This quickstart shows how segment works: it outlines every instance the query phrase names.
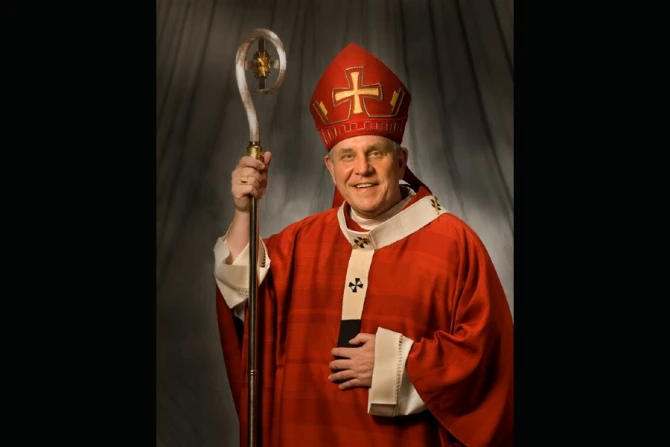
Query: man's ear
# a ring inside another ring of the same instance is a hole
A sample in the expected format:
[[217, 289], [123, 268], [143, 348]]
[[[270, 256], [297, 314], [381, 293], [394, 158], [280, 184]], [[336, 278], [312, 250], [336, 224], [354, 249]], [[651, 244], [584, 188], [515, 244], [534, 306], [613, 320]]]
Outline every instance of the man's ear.
[[401, 147], [401, 149], [397, 156], [398, 167], [404, 172], [405, 168], [406, 170], [409, 154], [409, 152], [407, 148], [403, 147]]
[[324, 162], [330, 174], [334, 184], [335, 184], [334, 172], [334, 168], [333, 163], [331, 159], [330, 154], [327, 154], [324, 158]]

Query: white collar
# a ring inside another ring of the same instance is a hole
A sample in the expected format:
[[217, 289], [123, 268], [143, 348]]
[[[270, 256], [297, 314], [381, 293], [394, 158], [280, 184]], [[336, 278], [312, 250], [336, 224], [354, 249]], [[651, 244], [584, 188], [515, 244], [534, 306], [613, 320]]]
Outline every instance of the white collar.
[[[439, 203], [435, 196], [425, 196], [411, 206], [396, 212], [371, 230], [363, 232], [351, 230], [347, 226], [344, 210], [347, 202], [342, 203], [337, 212], [337, 216], [341, 231], [354, 249], [374, 250], [382, 248], [402, 239], [413, 233], [428, 224], [441, 215], [449, 212]], [[413, 191], [409, 196], [414, 197]]]
[[408, 188], [409, 193], [395, 205], [393, 207], [381, 214], [372, 218], [365, 218], [356, 214], [354, 210], [350, 206], [350, 216], [356, 223], [366, 230], [371, 230], [395, 215], [411, 200], [415, 193], [410, 189]]

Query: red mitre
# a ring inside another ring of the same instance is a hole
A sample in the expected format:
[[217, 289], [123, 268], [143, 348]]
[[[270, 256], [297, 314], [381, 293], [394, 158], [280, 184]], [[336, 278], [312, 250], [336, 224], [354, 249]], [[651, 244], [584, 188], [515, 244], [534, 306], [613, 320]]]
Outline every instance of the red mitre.
[[[327, 152], [340, 141], [359, 135], [377, 135], [388, 138], [401, 144], [408, 116], [411, 95], [400, 79], [383, 63], [373, 55], [354, 43], [350, 43], [333, 59], [318, 82], [310, 102], [310, 110]], [[406, 167], [404, 180], [416, 189], [424, 184]], [[336, 187], [333, 207], [339, 206], [343, 200]]]

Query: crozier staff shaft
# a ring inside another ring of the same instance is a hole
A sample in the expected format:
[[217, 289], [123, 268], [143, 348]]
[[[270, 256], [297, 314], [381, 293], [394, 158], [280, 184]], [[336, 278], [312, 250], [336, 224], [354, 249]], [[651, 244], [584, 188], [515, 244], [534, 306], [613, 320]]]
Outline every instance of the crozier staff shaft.
[[[252, 31], [245, 41], [239, 46], [236, 57], [236, 75], [238, 86], [249, 124], [249, 143], [246, 151], [247, 155], [257, 159], [262, 159], [263, 151], [261, 144], [257, 115], [251, 96], [253, 94], [268, 94], [277, 92], [282, 85], [286, 71], [286, 54], [282, 43], [278, 36], [270, 30], [260, 28]], [[249, 280], [248, 321], [246, 329], [248, 333], [248, 402], [247, 447], [257, 447], [259, 431], [257, 427], [260, 397], [258, 391], [259, 378], [258, 310], [258, 277], [259, 223], [258, 202], [256, 198], [250, 196]], [[259, 87], [251, 92], [247, 86], [246, 71], [253, 71]], [[269, 53], [265, 48], [265, 40], [272, 42], [278, 54], [278, 60], [272, 60]], [[265, 88], [268, 77], [274, 69], [278, 69], [277, 79], [271, 88]], [[258, 48], [251, 60], [247, 60], [247, 54], [250, 47], [257, 40]]]

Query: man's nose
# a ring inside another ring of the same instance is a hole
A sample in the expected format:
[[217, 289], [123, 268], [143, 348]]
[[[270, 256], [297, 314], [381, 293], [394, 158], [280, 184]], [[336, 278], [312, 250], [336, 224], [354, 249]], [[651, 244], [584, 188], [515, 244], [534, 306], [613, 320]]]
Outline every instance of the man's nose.
[[367, 157], [363, 156], [357, 159], [355, 167], [355, 173], [359, 175], [366, 175], [371, 173], [373, 169], [373, 168]]

